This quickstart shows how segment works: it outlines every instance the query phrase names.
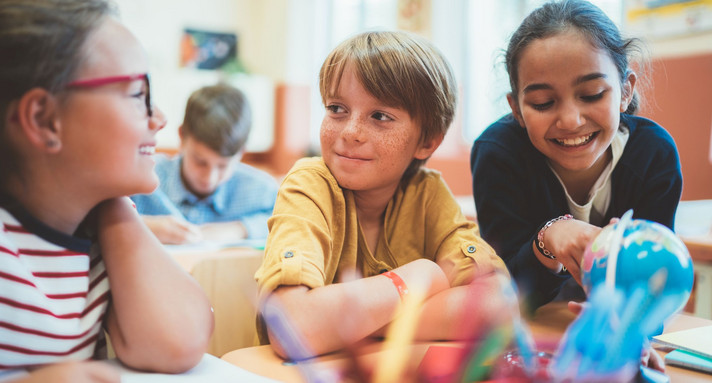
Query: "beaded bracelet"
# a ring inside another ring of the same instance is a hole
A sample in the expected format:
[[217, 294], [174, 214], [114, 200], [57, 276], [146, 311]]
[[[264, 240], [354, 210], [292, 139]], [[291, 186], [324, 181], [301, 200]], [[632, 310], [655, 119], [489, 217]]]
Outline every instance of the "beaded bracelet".
[[403, 300], [409, 291], [407, 286], [400, 276], [395, 273], [391, 271], [387, 271], [381, 274], [382, 275], [389, 278], [397, 289], [401, 300]]
[[552, 259], [556, 259], [555, 255], [545, 247], [544, 240], [544, 234], [546, 230], [556, 222], [562, 220], [566, 220], [573, 219], [573, 216], [570, 214], [565, 214], [567, 215], [560, 216], [549, 221], [541, 228], [537, 235], [537, 239], [536, 246], [540, 253], [548, 258]]

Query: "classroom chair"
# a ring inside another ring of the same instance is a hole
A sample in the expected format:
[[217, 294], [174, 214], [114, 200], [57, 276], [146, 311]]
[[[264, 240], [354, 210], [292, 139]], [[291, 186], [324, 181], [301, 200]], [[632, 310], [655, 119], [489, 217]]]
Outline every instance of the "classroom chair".
[[263, 251], [254, 249], [241, 249], [234, 256], [214, 258], [207, 258], [200, 261], [192, 268], [191, 274], [205, 291], [212, 305], [214, 311], [215, 325], [214, 331], [207, 352], [217, 357], [236, 349], [258, 345], [257, 334], [255, 325], [256, 315], [254, 304], [257, 294], [257, 285], [253, 275], [262, 263]]

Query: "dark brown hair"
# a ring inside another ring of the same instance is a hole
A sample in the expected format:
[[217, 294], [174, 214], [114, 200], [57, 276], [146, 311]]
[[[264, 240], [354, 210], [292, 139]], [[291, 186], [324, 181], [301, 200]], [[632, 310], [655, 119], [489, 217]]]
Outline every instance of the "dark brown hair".
[[[593, 46], [608, 53], [617, 69], [621, 85], [624, 83], [630, 71], [629, 62], [629, 55], [635, 52], [641, 53], [640, 41], [636, 39], [623, 39], [616, 25], [601, 9], [585, 0], [565, 0], [546, 3], [527, 16], [511, 37], [505, 56], [505, 63], [508, 74], [513, 95], [518, 95], [518, 64], [522, 53], [533, 41], [557, 35], [573, 29], [585, 36]], [[639, 106], [639, 97], [636, 91], [625, 113], [635, 114]]]

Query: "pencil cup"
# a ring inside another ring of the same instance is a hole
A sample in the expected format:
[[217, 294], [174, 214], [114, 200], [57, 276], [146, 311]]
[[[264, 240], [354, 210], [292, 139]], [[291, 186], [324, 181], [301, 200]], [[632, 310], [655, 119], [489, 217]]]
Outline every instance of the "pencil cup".
[[534, 353], [534, 368], [527, 369], [523, 358], [519, 351], [515, 350], [505, 353], [494, 362], [490, 376], [490, 382], [525, 383], [557, 383], [561, 382], [572, 383], [632, 383], [646, 380], [641, 380], [628, 370], [623, 370], [613, 373], [597, 375], [593, 374], [587, 374], [583, 376], [571, 377], [555, 376], [550, 368], [550, 365], [553, 358], [553, 354], [541, 351]]
[[524, 359], [518, 350], [514, 350], [505, 353], [494, 362], [491, 375], [494, 381], [509, 381], [525, 383], [543, 383], [552, 381], [548, 368], [553, 356], [551, 353], [540, 351], [533, 354], [533, 367], [527, 368]]

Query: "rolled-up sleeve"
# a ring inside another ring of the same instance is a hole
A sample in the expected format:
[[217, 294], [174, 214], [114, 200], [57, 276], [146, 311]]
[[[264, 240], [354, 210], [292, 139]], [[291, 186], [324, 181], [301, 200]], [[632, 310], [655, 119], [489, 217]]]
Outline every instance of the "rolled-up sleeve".
[[272, 217], [268, 220], [269, 234], [265, 249], [265, 257], [262, 265], [255, 276], [258, 283], [260, 296], [263, 297], [282, 285], [303, 285], [313, 289], [333, 282], [326, 275], [333, 275], [337, 266], [331, 255], [341, 250], [333, 248], [332, 238], [343, 237], [343, 213], [344, 196], [338, 192], [338, 186], [329, 184], [333, 181], [321, 173], [320, 169], [306, 168], [290, 173], [284, 180], [280, 188]]
[[509, 275], [505, 264], [490, 245], [480, 237], [478, 224], [466, 219], [462, 213], [461, 208], [444, 182], [439, 182], [431, 193], [427, 203], [426, 232], [431, 233], [432, 240], [425, 244], [436, 248], [425, 250], [429, 253], [435, 254], [435, 260], [444, 270], [449, 271], [448, 276], [451, 286], [457, 286], [467, 284], [480, 275], [488, 274], [498, 270]]

